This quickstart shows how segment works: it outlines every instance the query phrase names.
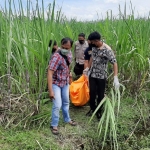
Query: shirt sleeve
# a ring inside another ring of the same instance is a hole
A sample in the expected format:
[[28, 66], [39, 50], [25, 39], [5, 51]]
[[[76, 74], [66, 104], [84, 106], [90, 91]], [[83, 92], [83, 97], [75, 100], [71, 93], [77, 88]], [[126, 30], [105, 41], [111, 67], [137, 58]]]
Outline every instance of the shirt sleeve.
[[52, 57], [49, 63], [49, 69], [55, 71], [56, 71], [60, 64], [60, 57], [58, 53], [55, 53]]
[[74, 56], [76, 59], [76, 44], [75, 42], [74, 51]]
[[113, 64], [116, 62], [117, 62], [117, 61], [114, 54], [113, 50], [107, 50], [107, 57], [110, 63]]
[[89, 48], [87, 48], [84, 52], [84, 58], [85, 60], [89, 60], [90, 58], [90, 57], [88, 53]]
[[70, 64], [72, 61], [72, 54], [71, 49], [67, 57]]

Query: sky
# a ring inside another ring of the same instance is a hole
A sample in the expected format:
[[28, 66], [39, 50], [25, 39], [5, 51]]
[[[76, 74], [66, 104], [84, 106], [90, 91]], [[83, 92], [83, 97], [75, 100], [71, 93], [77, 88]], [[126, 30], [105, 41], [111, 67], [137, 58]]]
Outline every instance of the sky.
[[[112, 13], [114, 17], [117, 17], [119, 13], [119, 4], [121, 7], [122, 14], [124, 11], [124, 7], [126, 2], [127, 15], [130, 15], [131, 13], [131, 4], [132, 2], [132, 7], [134, 10], [135, 17], [139, 16], [141, 17], [148, 16], [150, 11], [150, 0], [56, 0], [56, 4], [55, 11], [60, 10], [61, 7], [62, 9], [62, 13], [69, 19], [74, 18], [79, 21], [90, 21], [105, 18], [106, 14], [112, 10]], [[32, 3], [32, 5], [35, 6], [37, 0], [22, 0], [22, 3], [25, 10], [27, 1], [33, 2]], [[49, 3], [53, 3], [53, 0], [44, 0], [44, 4], [45, 10], [46, 10]], [[5, 0], [1, 0], [0, 0], [0, 4], [1, 8], [5, 8], [4, 7]], [[18, 4], [18, 0], [14, 0], [16, 7]], [[42, 0], [38, 0], [40, 7], [41, 5]]]

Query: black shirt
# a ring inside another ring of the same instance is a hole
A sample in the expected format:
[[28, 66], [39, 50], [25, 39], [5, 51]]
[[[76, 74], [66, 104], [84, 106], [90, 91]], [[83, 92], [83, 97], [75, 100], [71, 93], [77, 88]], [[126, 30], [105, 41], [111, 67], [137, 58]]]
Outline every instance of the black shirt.
[[84, 51], [84, 59], [86, 60], [90, 60], [90, 58], [92, 53], [92, 49], [93, 48], [89, 47]]

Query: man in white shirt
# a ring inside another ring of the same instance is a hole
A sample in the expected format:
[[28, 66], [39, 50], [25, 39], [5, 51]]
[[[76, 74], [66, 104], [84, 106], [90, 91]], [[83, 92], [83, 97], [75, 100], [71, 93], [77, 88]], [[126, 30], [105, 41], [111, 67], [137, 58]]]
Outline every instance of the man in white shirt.
[[88, 47], [88, 43], [85, 39], [85, 35], [84, 33], [80, 33], [78, 36], [78, 41], [75, 42], [75, 50], [74, 48], [75, 61], [76, 63], [74, 68], [74, 72], [76, 75], [77, 76], [82, 75], [84, 68], [84, 61], [85, 63], [84, 56], [84, 52], [87, 48]]

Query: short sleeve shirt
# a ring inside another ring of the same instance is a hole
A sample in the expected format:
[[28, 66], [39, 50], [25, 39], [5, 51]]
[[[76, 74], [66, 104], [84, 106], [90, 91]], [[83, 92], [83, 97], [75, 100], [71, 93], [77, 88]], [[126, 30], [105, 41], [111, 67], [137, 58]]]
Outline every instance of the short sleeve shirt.
[[[53, 78], [53, 84], [55, 84], [59, 86], [60, 87], [62, 87], [69, 83], [69, 69], [65, 60], [59, 53], [54, 53], [54, 54], [51, 59], [49, 63], [49, 69], [54, 71]], [[69, 53], [68, 59], [70, 59], [69, 61], [71, 61], [71, 57], [72, 55]]]
[[85, 50], [84, 55], [84, 59], [86, 60], [90, 60], [90, 59], [92, 52], [92, 48], [89, 47]]
[[84, 64], [84, 60], [85, 62], [84, 57], [84, 52], [87, 48], [88, 47], [88, 43], [86, 40], [84, 44], [80, 44], [79, 41], [76, 41], [75, 44], [75, 48], [74, 52], [75, 52], [76, 63], [83, 64]]
[[107, 44], [103, 43], [103, 45], [99, 48], [92, 48], [92, 59], [93, 59], [91, 68], [90, 73], [91, 77], [101, 79], [106, 79], [107, 77], [107, 68], [108, 60], [111, 64], [115, 64], [113, 63], [117, 62], [115, 57], [114, 54], [114, 53], [111, 49]]

